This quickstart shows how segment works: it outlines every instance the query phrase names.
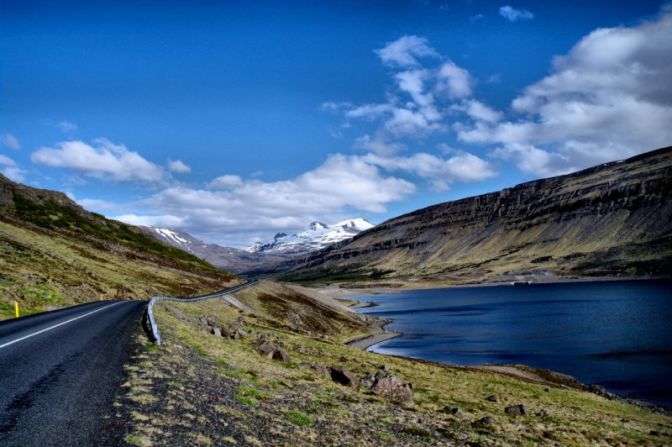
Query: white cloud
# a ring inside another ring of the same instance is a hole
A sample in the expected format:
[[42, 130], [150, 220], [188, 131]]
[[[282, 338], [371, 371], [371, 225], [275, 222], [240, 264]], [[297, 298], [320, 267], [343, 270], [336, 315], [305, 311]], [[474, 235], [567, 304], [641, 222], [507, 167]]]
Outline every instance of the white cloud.
[[460, 139], [465, 142], [503, 145], [497, 153], [517, 160], [521, 169], [540, 175], [552, 175], [630, 156], [672, 144], [672, 92], [669, 81], [672, 76], [672, 11], [668, 9], [657, 19], [632, 27], [620, 27], [595, 30], [576, 44], [567, 55], [555, 57], [553, 73], [527, 88], [512, 103], [513, 111], [519, 113], [519, 119], [492, 124], [481, 121], [469, 126], [462, 124], [455, 126]]
[[464, 98], [472, 95], [473, 81], [468, 71], [458, 66], [454, 63], [450, 61], [443, 64], [439, 69], [437, 77], [438, 81], [437, 86], [437, 91], [445, 94], [451, 99]]
[[403, 67], [419, 66], [418, 58], [439, 58], [438, 54], [428, 43], [427, 39], [412, 35], [406, 35], [392, 42], [387, 43], [385, 47], [376, 51], [376, 53], [384, 64], [392, 66]]
[[502, 6], [499, 10], [499, 14], [506, 19], [512, 22], [530, 20], [534, 18], [534, 14], [528, 10], [522, 9], [516, 9], [508, 5]]
[[186, 164], [180, 160], [169, 160], [168, 165], [169, 170], [173, 172], [182, 174], [191, 172], [191, 167]]
[[330, 220], [330, 216], [342, 217], [354, 210], [376, 213], [384, 212], [387, 204], [401, 200], [416, 190], [413, 184], [400, 178], [384, 175], [376, 165], [369, 163], [361, 157], [336, 154], [331, 156], [321, 165], [292, 179], [272, 182], [256, 180], [244, 180], [237, 176], [228, 175], [219, 177], [207, 186], [222, 189], [203, 189], [174, 185], [164, 189], [143, 201], [143, 207], [148, 210], [147, 214], [139, 213], [128, 213], [115, 218], [130, 223], [148, 225], [162, 225], [183, 228], [209, 240], [213, 240], [228, 244], [240, 245], [259, 237], [264, 238], [271, 232], [296, 230], [317, 219]]
[[211, 181], [208, 185], [209, 188], [214, 189], [223, 189], [236, 186], [239, 186], [243, 184], [243, 181], [241, 177], [237, 175], [223, 175], [225, 176], [220, 176]]
[[90, 145], [82, 141], [75, 140], [58, 143], [53, 147], [43, 147], [34, 152], [31, 156], [31, 160], [36, 163], [51, 167], [66, 168], [92, 177], [104, 179], [111, 179], [122, 182], [129, 181], [159, 182], [164, 180], [166, 173], [161, 167], [145, 159], [136, 152], [130, 150], [123, 145], [113, 143], [105, 139], [97, 139]]
[[25, 171], [18, 166], [14, 160], [6, 156], [0, 154], [0, 172], [7, 177], [12, 180], [19, 182], [23, 182], [25, 179], [24, 175]]
[[502, 119], [502, 113], [494, 110], [485, 104], [479, 101], [471, 99], [472, 100], [466, 100], [459, 104], [452, 106], [451, 109], [463, 112], [465, 113], [473, 119], [477, 121], [481, 121], [490, 123], [494, 123]]
[[78, 126], [74, 123], [67, 121], [64, 120], [57, 123], [56, 126], [62, 133], [67, 134], [74, 132], [78, 130]]
[[383, 157], [372, 154], [363, 157], [366, 161], [390, 171], [400, 170], [409, 172], [430, 181], [434, 189], [445, 190], [449, 188], [450, 184], [455, 182], [480, 181], [497, 175], [488, 162], [472, 154], [464, 152], [460, 152], [448, 158], [443, 158], [427, 153], [416, 153], [407, 157]]
[[0, 135], [0, 145], [7, 148], [14, 150], [19, 150], [21, 147], [20, 143], [17, 137], [10, 133], [4, 133]]
[[356, 138], [353, 146], [355, 149], [367, 151], [382, 155], [390, 155], [404, 149], [404, 145], [400, 143], [392, 143], [385, 141], [385, 137], [382, 132], [378, 132], [373, 138], [368, 133], [360, 137]]

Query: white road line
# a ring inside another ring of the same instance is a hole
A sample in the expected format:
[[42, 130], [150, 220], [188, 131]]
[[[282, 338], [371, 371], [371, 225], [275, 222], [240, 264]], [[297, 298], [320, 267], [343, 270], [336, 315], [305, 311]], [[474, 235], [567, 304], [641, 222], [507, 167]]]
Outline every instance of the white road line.
[[0, 349], [4, 348], [16, 343], [40, 334], [56, 328], [74, 321], [85, 317], [108, 308], [122, 303], [123, 302], [118, 302], [103, 307], [87, 313], [57, 324], [25, 336], [1, 345], [0, 344]]

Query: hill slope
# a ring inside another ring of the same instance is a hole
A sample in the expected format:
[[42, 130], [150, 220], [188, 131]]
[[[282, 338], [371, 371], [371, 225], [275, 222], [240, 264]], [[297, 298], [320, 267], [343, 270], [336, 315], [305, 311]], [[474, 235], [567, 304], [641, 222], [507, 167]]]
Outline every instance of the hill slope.
[[420, 277], [450, 283], [510, 280], [543, 276], [550, 277], [641, 275], [670, 274], [672, 267], [672, 146], [640, 155], [624, 161], [605, 164], [572, 174], [524, 183], [501, 191], [432, 206], [389, 220], [357, 236], [348, 242], [325, 249], [290, 265], [293, 270], [284, 277], [295, 280], [358, 280], [376, 278]]
[[18, 301], [23, 309], [29, 312], [99, 299], [121, 298], [126, 299], [143, 299], [159, 293], [185, 295], [220, 288], [235, 277], [190, 254], [160, 242], [129, 225], [86, 211], [60, 192], [32, 188], [11, 181], [0, 174], [0, 318], [11, 315], [13, 301]]

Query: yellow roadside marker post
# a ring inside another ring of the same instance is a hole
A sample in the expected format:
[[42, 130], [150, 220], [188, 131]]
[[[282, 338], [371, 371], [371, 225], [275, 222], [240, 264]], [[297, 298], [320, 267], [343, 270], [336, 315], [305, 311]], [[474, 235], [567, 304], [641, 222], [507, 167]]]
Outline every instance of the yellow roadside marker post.
[[20, 316], [19, 305], [17, 301], [15, 301], [15, 315], [17, 319]]

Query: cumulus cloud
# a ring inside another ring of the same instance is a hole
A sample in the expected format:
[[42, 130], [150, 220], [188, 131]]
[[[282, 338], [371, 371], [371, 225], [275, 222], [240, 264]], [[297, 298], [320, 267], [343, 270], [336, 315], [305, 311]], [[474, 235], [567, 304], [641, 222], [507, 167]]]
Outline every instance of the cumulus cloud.
[[499, 121], [502, 117], [502, 113], [493, 109], [485, 104], [479, 101], [471, 99], [472, 100], [466, 100], [459, 104], [453, 105], [450, 109], [463, 112], [473, 119], [477, 121], [492, 123]]
[[426, 153], [416, 153], [407, 157], [382, 157], [371, 153], [363, 158], [368, 162], [391, 171], [399, 170], [410, 172], [422, 178], [429, 180], [433, 188], [439, 190], [447, 190], [452, 183], [458, 181], [463, 182], [484, 180], [496, 175], [490, 164], [486, 161], [470, 153], [461, 152], [448, 158], [444, 158]]
[[76, 140], [61, 142], [52, 147], [41, 147], [31, 155], [31, 161], [45, 166], [70, 169], [88, 176], [103, 179], [111, 179], [122, 182], [130, 181], [159, 182], [165, 179], [165, 171], [159, 166], [145, 159], [139, 153], [129, 150], [125, 145], [113, 143], [106, 139], [97, 139], [91, 144]]
[[419, 66], [418, 58], [439, 58], [438, 54], [428, 43], [427, 39], [413, 35], [406, 35], [392, 42], [387, 43], [385, 47], [375, 51], [383, 63], [390, 66], [404, 67]]
[[379, 167], [358, 156], [336, 154], [329, 157], [323, 164], [292, 179], [272, 182], [266, 182], [254, 179], [245, 180], [233, 175], [226, 175], [216, 178], [205, 188], [192, 188], [181, 185], [168, 186], [144, 201], [144, 207], [152, 212], [147, 214], [127, 214], [114, 217], [129, 223], [147, 225], [163, 225], [177, 227], [193, 232], [207, 239], [235, 245], [261, 237], [268, 237], [269, 232], [295, 230], [316, 219], [327, 219], [357, 210], [374, 213], [385, 212], [387, 204], [403, 199], [415, 191], [415, 186], [407, 180], [384, 174]]
[[14, 160], [4, 155], [0, 154], [0, 172], [4, 175], [12, 180], [19, 182], [25, 181], [24, 175], [25, 171], [18, 166]]
[[0, 135], [0, 145], [7, 148], [14, 150], [19, 150], [21, 147], [20, 143], [17, 137], [10, 133], [4, 133]]
[[169, 170], [173, 172], [182, 174], [191, 172], [191, 167], [186, 164], [180, 160], [169, 160], [168, 165]]
[[468, 97], [472, 95], [473, 80], [468, 71], [458, 66], [454, 63], [449, 61], [443, 64], [440, 68], [437, 75], [438, 81], [437, 86], [437, 90], [448, 95], [451, 99]]
[[386, 101], [377, 103], [355, 104], [348, 102], [327, 102], [321, 105], [322, 110], [339, 113], [347, 119], [342, 128], [351, 128], [351, 121], [359, 120], [365, 123], [377, 123], [379, 127], [374, 133], [377, 137], [373, 138], [366, 134], [355, 139], [354, 147], [358, 149], [367, 148], [376, 153], [391, 153], [406, 146], [398, 140], [423, 138], [428, 135], [446, 131], [445, 112], [448, 108], [446, 102], [467, 98], [473, 94], [474, 80], [468, 71], [440, 55], [425, 38], [411, 35], [407, 35], [387, 44], [384, 48], [376, 51], [382, 62], [393, 69], [392, 78], [394, 87], [386, 92]]
[[512, 22], [530, 20], [534, 18], [534, 14], [528, 10], [522, 9], [517, 9], [507, 5], [499, 8], [499, 14], [506, 19]]
[[539, 175], [558, 174], [625, 157], [672, 144], [672, 92], [669, 82], [672, 76], [672, 12], [668, 7], [657, 19], [636, 26], [597, 29], [579, 41], [568, 54], [554, 58], [552, 74], [526, 88], [523, 93], [512, 102], [512, 108], [519, 118], [494, 124], [482, 120], [472, 125], [459, 124], [455, 127], [462, 142], [503, 145], [493, 153], [516, 161], [520, 169]]
[[243, 181], [241, 177], [237, 175], [224, 175], [216, 178], [209, 183], [208, 187], [212, 189], [222, 189], [242, 185]]

